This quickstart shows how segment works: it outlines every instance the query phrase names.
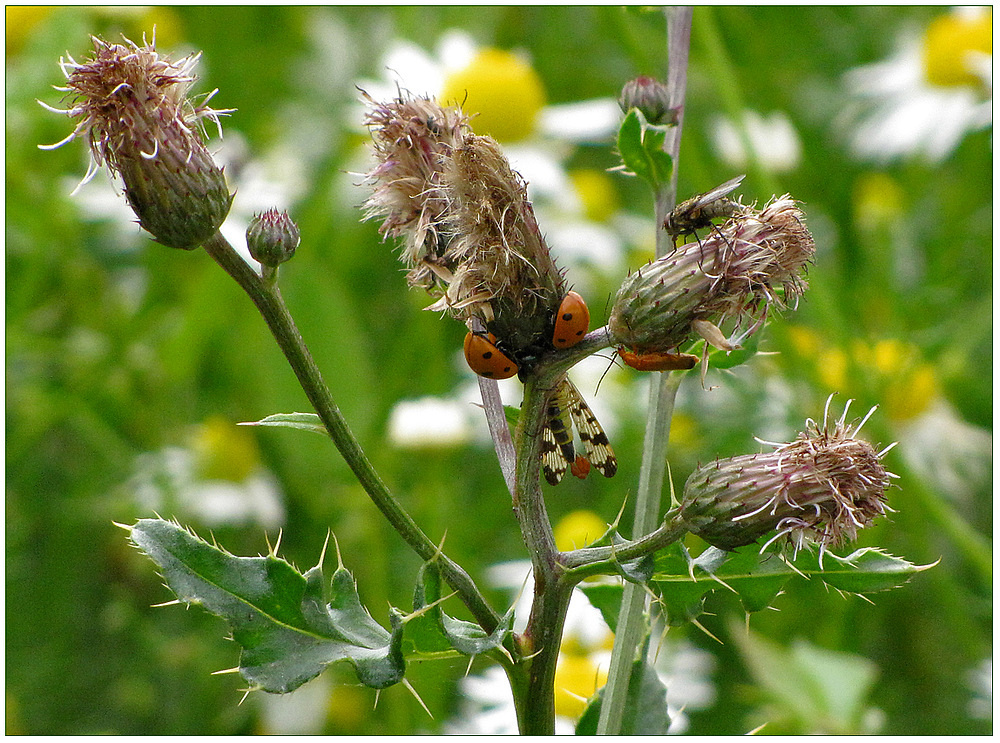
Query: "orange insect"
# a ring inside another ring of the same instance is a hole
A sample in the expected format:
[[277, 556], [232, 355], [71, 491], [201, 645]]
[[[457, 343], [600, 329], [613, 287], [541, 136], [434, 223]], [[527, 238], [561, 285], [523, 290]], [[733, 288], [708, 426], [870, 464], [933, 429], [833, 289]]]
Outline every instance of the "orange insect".
[[491, 332], [484, 335], [469, 332], [466, 336], [464, 342], [464, 351], [467, 362], [471, 369], [478, 375], [493, 379], [505, 379], [515, 376], [518, 372], [518, 366], [496, 347], [496, 338]]
[[584, 455], [577, 455], [575, 460], [570, 467], [571, 474], [580, 479], [586, 479], [591, 469], [591, 463]]
[[692, 369], [697, 363], [700, 357], [690, 354], [653, 351], [654, 352], [642, 352], [630, 351], [620, 347], [616, 351], [627, 366], [637, 370], [646, 372], [655, 371], [662, 371], [685, 370]]
[[558, 350], [574, 346], [585, 336], [589, 329], [590, 316], [588, 307], [582, 297], [574, 291], [569, 291], [563, 299], [557, 312], [553, 337], [553, 344]]

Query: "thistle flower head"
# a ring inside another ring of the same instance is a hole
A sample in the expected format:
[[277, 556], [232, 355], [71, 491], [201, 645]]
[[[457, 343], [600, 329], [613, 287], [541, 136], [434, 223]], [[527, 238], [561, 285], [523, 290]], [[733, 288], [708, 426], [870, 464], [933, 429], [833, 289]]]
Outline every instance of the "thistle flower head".
[[82, 135], [88, 143], [93, 159], [83, 182], [88, 182], [103, 164], [124, 181], [125, 194], [140, 223], [158, 241], [173, 248], [193, 249], [214, 234], [227, 216], [232, 200], [221, 168], [217, 167], [205, 145], [204, 119], [219, 125], [219, 115], [229, 112], [207, 107], [211, 94], [196, 105], [186, 94], [196, 79], [192, 73], [200, 55], [189, 56], [175, 63], [159, 55], [152, 44], [139, 46], [125, 38], [123, 44], [110, 44], [93, 36], [94, 48], [92, 58], [82, 63], [60, 60], [68, 84], [57, 89], [69, 94], [70, 108], [62, 110], [46, 107], [77, 120], [76, 127], [66, 139], [48, 148], [56, 148]]
[[554, 314], [566, 292], [565, 282], [554, 262], [535, 219], [524, 181], [510, 166], [499, 145], [488, 136], [471, 136], [447, 158], [443, 179], [448, 206], [446, 223], [452, 238], [450, 249], [459, 264], [444, 300], [464, 316], [478, 316], [513, 354], [522, 355], [542, 340], [549, 341]]
[[707, 235], [655, 261], [630, 275], [619, 289], [609, 320], [609, 328], [613, 343], [645, 351], [670, 351], [694, 339], [696, 320], [721, 325], [727, 322], [746, 329], [747, 336], [762, 326], [769, 308], [794, 307], [807, 285], [803, 274], [815, 251], [814, 241], [794, 200], [786, 195], [775, 199], [760, 210], [743, 206], [720, 227], [712, 227]]
[[382, 217], [382, 234], [403, 237], [402, 259], [409, 269], [408, 282], [439, 298], [429, 309], [444, 310], [468, 324], [474, 317], [495, 335], [501, 348], [520, 362], [536, 353], [551, 337], [555, 313], [566, 292], [564, 279], [553, 261], [536, 222], [523, 179], [512, 170], [499, 145], [491, 137], [473, 135], [461, 110], [441, 106], [431, 99], [401, 97], [387, 104], [374, 104], [368, 118], [378, 162], [368, 177], [374, 190], [366, 205], [368, 215]]
[[680, 513], [688, 528], [714, 546], [728, 550], [751, 543], [773, 530], [778, 530], [775, 539], [785, 537], [797, 550], [809, 543], [819, 544], [821, 549], [854, 540], [859, 530], [890, 510], [885, 501], [885, 492], [894, 476], [883, 467], [881, 459], [891, 446], [879, 452], [856, 435], [873, 410], [860, 423], [845, 424], [849, 402], [840, 419], [831, 423], [827, 420], [829, 399], [822, 426], [809, 419], [804, 430], [792, 443], [772, 443], [773, 452], [719, 460], [697, 468], [686, 482]]

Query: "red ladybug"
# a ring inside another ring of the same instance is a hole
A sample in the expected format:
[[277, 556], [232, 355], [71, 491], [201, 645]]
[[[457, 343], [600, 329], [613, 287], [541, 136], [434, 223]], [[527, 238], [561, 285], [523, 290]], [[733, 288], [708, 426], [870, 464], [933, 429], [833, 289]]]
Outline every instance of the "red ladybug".
[[577, 292], [569, 291], [563, 299], [557, 312], [553, 337], [553, 345], [558, 349], [563, 349], [571, 347], [578, 343], [588, 332], [590, 319], [589, 310], [583, 298]]
[[496, 338], [492, 333], [488, 333], [484, 336], [470, 332], [466, 336], [464, 342], [464, 351], [467, 362], [471, 369], [478, 375], [493, 379], [505, 379], [515, 376], [518, 372], [518, 366], [496, 347]]
[[627, 366], [640, 371], [661, 371], [684, 370], [693, 368], [698, 361], [698, 357], [692, 354], [663, 352], [641, 352], [629, 351], [619, 347], [617, 352]]

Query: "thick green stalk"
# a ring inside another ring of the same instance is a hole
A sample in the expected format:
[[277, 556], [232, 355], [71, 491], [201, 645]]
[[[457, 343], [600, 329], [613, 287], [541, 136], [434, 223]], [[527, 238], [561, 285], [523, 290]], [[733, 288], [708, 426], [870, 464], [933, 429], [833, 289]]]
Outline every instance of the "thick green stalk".
[[534, 586], [534, 600], [522, 643], [528, 670], [528, 683], [523, 689], [524, 696], [518, 701], [520, 733], [527, 735], [554, 735], [554, 681], [556, 664], [572, 586], [560, 585], [561, 567], [558, 563], [559, 554], [541, 490], [539, 469], [541, 433], [544, 423], [546, 401], [559, 376], [544, 383], [537, 378], [526, 380], [521, 412], [515, 436], [516, 456], [513, 508], [532, 563]]
[[260, 312], [293, 370], [310, 402], [323, 422], [332, 440], [352, 471], [378, 508], [407, 543], [424, 560], [439, 559], [442, 577], [455, 590], [484, 630], [490, 633], [498, 626], [500, 619], [478, 590], [471, 578], [462, 568], [440, 552], [438, 545], [428, 538], [401, 506], [376, 473], [338, 408], [295, 324], [275, 283], [263, 280], [218, 232], [202, 246], [212, 258], [245, 290]]
[[[653, 373], [650, 384], [650, 398], [632, 535], [635, 540], [651, 531], [658, 518], [670, 425], [676, 393], [682, 375], [675, 373]], [[646, 594], [642, 587], [627, 582], [624, 589], [607, 684], [605, 688], [597, 730], [598, 734], [613, 735], [620, 734], [626, 703], [632, 664], [645, 632]], [[690, 7], [675, 7], [667, 10], [669, 105], [673, 108], [682, 107], [684, 98], [692, 11]], [[670, 182], [661, 186], [655, 195], [655, 224], [660, 225], [676, 202], [677, 162], [683, 117], [683, 108], [672, 133], [664, 143], [664, 149], [674, 158]], [[656, 257], [664, 255], [669, 247], [666, 231], [658, 229], [656, 235]]]

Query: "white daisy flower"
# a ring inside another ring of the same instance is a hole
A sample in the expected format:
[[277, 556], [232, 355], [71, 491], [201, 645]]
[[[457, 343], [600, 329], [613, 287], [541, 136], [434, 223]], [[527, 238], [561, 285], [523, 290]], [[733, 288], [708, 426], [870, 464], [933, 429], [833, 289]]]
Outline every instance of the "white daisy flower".
[[902, 157], [919, 156], [935, 163], [947, 158], [967, 133], [992, 126], [992, 11], [988, 8], [960, 8], [935, 18], [921, 34], [903, 36], [896, 53], [882, 62], [850, 70], [844, 77], [844, 84], [852, 99], [837, 124], [846, 131], [851, 152], [859, 159], [885, 163]]
[[754, 110], [745, 110], [742, 115], [742, 128], [745, 133], [746, 141], [737, 127], [729, 118], [717, 117], [713, 124], [713, 136], [716, 148], [725, 162], [735, 169], [746, 170], [752, 157], [773, 173], [793, 171], [800, 163], [802, 146], [796, 130], [786, 114], [776, 111], [765, 116]]
[[137, 456], [134, 474], [124, 487], [143, 512], [194, 518], [210, 527], [257, 524], [269, 530], [284, 525], [286, 514], [281, 489], [274, 475], [260, 464], [258, 451], [252, 436], [242, 429], [219, 419], [212, 419], [197, 427], [188, 447], [172, 446]]
[[396, 404], [391, 413], [389, 423], [389, 438], [392, 443], [401, 448], [445, 447], [463, 445], [472, 439], [474, 424], [469, 406], [452, 399], [433, 397], [425, 397], [417, 400], [404, 400]]

